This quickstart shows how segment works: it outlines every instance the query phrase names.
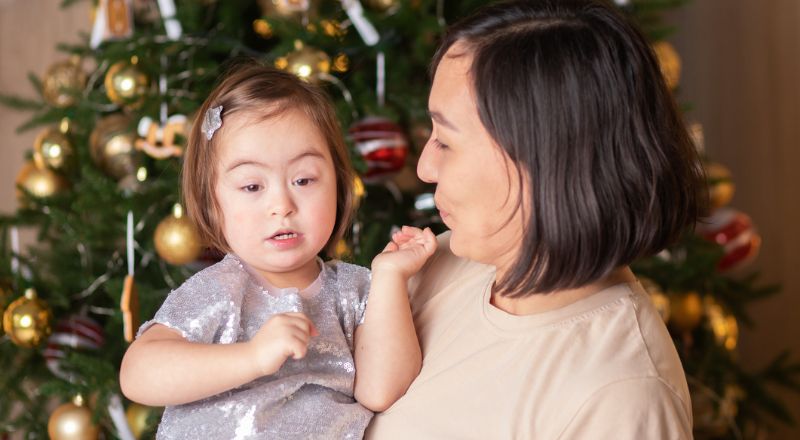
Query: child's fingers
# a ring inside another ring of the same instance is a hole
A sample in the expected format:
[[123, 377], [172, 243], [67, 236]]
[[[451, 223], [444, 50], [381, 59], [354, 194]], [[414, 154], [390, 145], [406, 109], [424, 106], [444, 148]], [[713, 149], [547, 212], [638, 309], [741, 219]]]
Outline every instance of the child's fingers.
[[431, 254], [437, 249], [438, 243], [434, 234], [430, 228], [426, 227], [423, 231], [423, 242], [422, 244], [429, 253]]
[[299, 312], [289, 312], [283, 314], [290, 318], [290, 324], [296, 327], [302, 331], [306, 334], [313, 336], [317, 336], [319, 334], [318, 331], [311, 320], [303, 313]]
[[398, 244], [394, 241], [390, 241], [385, 247], [382, 252], [393, 252], [398, 250], [399, 248]]

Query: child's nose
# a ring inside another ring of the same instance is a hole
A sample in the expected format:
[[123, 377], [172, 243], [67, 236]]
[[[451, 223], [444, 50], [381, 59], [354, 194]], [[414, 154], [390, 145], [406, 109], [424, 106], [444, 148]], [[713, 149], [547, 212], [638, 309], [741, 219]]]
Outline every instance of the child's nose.
[[284, 189], [280, 189], [275, 193], [270, 205], [270, 211], [272, 215], [283, 216], [288, 216], [296, 211], [296, 206], [293, 201], [292, 197], [288, 190]]

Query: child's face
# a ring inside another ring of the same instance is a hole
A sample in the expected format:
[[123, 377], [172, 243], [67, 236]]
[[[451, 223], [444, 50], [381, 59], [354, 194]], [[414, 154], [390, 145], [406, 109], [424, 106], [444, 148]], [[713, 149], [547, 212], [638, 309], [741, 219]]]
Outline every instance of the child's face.
[[242, 115], [235, 114], [225, 121], [218, 152], [216, 194], [222, 213], [222, 227], [225, 238], [232, 251], [276, 286], [281, 287], [293, 286], [301, 288], [313, 281], [318, 272], [315, 257], [328, 241], [335, 223], [337, 198], [335, 170], [326, 139], [304, 113], [298, 110], [290, 110], [262, 121]]

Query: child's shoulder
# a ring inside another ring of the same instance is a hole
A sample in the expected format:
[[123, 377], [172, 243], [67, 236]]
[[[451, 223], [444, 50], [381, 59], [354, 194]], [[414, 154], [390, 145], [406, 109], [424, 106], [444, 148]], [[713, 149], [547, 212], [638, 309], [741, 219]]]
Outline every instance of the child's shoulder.
[[344, 262], [340, 260], [331, 260], [324, 263], [326, 270], [329, 274], [328, 276], [334, 280], [335, 284], [340, 285], [358, 285], [369, 284], [371, 272], [368, 268], [354, 264]]
[[246, 271], [239, 260], [235, 256], [228, 254], [220, 261], [199, 271], [186, 280], [177, 290], [189, 288], [190, 289], [201, 287], [209, 288], [212, 290], [217, 290], [215, 288], [223, 286], [228, 287], [247, 282], [247, 275]]

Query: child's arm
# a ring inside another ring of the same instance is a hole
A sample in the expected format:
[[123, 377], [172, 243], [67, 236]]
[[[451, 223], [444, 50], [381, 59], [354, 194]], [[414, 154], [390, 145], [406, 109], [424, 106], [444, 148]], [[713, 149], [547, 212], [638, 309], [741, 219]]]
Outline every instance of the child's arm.
[[412, 318], [409, 302], [407, 285], [409, 278], [419, 270], [436, 249], [436, 239], [430, 229], [421, 230], [404, 226], [402, 230], [393, 236], [393, 240], [372, 262], [372, 279], [364, 323], [357, 328], [355, 336], [355, 351], [356, 375], [354, 396], [361, 404], [374, 412], [384, 411], [403, 395], [420, 370], [421, 364], [421, 353]]
[[189, 342], [169, 327], [157, 324], [147, 330], [133, 342], [124, 355], [120, 371], [120, 385], [125, 396], [134, 401], [151, 406], [177, 405], [202, 399], [236, 387], [277, 371], [289, 356], [297, 360], [305, 356], [310, 337], [315, 336], [317, 332], [310, 320], [301, 313], [286, 313], [272, 316], [249, 342], [228, 344], [209, 344]]

